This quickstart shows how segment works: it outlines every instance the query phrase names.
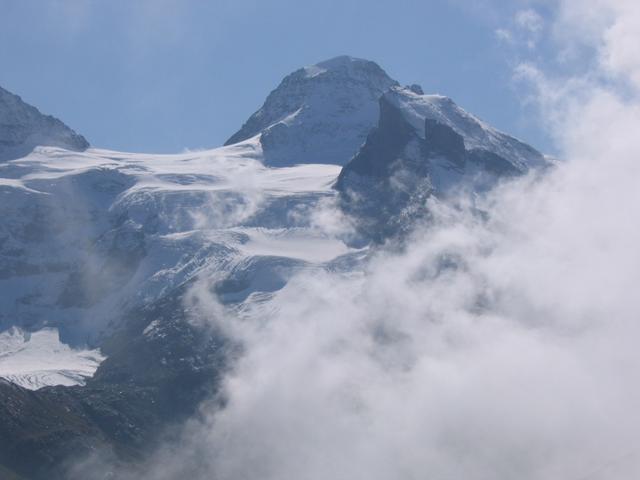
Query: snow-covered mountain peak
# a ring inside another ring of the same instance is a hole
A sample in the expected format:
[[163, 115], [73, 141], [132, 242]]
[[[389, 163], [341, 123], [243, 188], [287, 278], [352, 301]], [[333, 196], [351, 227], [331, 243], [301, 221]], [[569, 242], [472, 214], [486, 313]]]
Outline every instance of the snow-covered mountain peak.
[[357, 63], [366, 62], [366, 60], [357, 59], [346, 55], [342, 55], [318, 63], [313, 65], [302, 67], [308, 77], [310, 78], [332, 71], [350, 69], [353, 63]]
[[543, 155], [528, 145], [506, 134], [499, 131], [460, 107], [449, 97], [434, 94], [426, 95], [412, 87], [404, 87], [396, 86], [389, 89], [384, 95], [383, 101], [394, 106], [400, 111], [407, 122], [411, 124], [421, 138], [425, 139], [425, 120], [430, 119], [447, 126], [463, 137], [465, 146], [469, 150], [479, 149], [493, 152], [508, 160], [521, 170], [525, 171], [531, 168], [542, 166], [546, 163]]
[[26, 103], [18, 96], [0, 87], [0, 161], [22, 157], [30, 152], [37, 146], [52, 146], [64, 148], [70, 150], [82, 151], [90, 146], [85, 139], [56, 118], [51, 116], [42, 114], [38, 109]]
[[375, 64], [375, 62], [346, 55], [341, 55], [334, 57], [318, 63], [316, 66], [328, 70], [346, 67], [348, 67], [354, 64], [361, 64], [366, 63], [371, 64]]
[[502, 179], [525, 173], [531, 169], [547, 165], [545, 157], [535, 149], [493, 128], [461, 108], [449, 98], [441, 95], [425, 95], [418, 85], [407, 87], [393, 86], [380, 97], [380, 119], [357, 154], [342, 170], [336, 185], [343, 209], [351, 215], [365, 237], [379, 241], [409, 231], [416, 219], [427, 215], [426, 199], [433, 195], [443, 199], [462, 188], [479, 192], [491, 188]]
[[375, 62], [346, 56], [342, 56], [302, 68], [285, 77], [277, 88], [270, 93], [262, 107], [252, 115], [239, 131], [227, 141], [225, 145], [234, 144], [258, 135], [262, 145], [265, 165], [280, 166], [307, 163], [345, 164], [356, 152], [378, 120], [379, 110], [378, 100], [385, 91], [398, 83], [387, 75]]
[[311, 66], [302, 68], [310, 79], [319, 75], [327, 75], [337, 77], [346, 77], [359, 80], [373, 85], [377, 85], [379, 89], [387, 89], [390, 82], [395, 83], [388, 76], [384, 70], [376, 63], [372, 61], [344, 55], [323, 61]]

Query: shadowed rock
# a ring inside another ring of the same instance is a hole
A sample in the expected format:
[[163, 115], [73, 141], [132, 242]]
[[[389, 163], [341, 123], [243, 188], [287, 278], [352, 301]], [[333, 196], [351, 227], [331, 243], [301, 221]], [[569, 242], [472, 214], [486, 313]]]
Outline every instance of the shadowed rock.
[[37, 146], [51, 146], [64, 148], [69, 150], [82, 151], [88, 148], [89, 144], [86, 139], [68, 127], [64, 123], [52, 116], [42, 114], [38, 109], [26, 103], [18, 96], [0, 87], [0, 161], [4, 161], [22, 157], [28, 154]]
[[489, 189], [502, 179], [524, 173], [545, 163], [544, 157], [534, 149], [488, 126], [459, 107], [450, 99], [441, 96], [423, 95], [419, 86], [393, 87], [381, 97], [379, 122], [357, 154], [342, 170], [334, 187], [339, 191], [341, 208], [352, 218], [361, 236], [358, 242], [382, 242], [392, 237], [399, 238], [412, 229], [416, 221], [428, 215], [427, 199], [433, 195], [443, 199], [451, 192], [463, 188], [479, 191]]

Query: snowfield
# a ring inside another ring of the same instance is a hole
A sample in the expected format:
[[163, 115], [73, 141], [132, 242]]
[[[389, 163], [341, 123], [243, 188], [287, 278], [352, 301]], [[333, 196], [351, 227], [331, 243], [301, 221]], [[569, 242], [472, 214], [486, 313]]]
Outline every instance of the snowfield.
[[15, 327], [0, 333], [0, 376], [27, 389], [35, 390], [45, 386], [54, 385], [83, 385], [85, 379], [93, 375], [98, 366], [104, 359], [98, 350], [73, 349], [59, 341], [57, 329], [45, 328], [31, 334]]
[[[78, 384], [95, 370], [103, 358], [93, 347], [115, 327], [126, 310], [149, 304], [200, 276], [209, 276], [221, 282], [220, 300], [232, 304], [261, 299], [282, 287], [289, 277], [302, 269], [318, 267], [352, 251], [336, 234], [335, 226], [322, 215], [334, 218], [330, 205], [335, 193], [332, 186], [340, 170], [340, 166], [306, 164], [277, 169], [262, 165], [260, 144], [257, 137], [239, 144], [211, 150], [170, 155], [135, 154], [98, 149], [76, 152], [53, 147], [39, 147], [26, 157], [0, 164], [0, 187], [3, 241], [0, 245], [0, 321], [3, 327], [16, 326], [0, 336], [0, 375], [28, 388]], [[21, 329], [38, 330], [29, 337]]]
[[[49, 332], [47, 352], [58, 345], [51, 332], [58, 331], [61, 355], [47, 353], [47, 368], [35, 363], [24, 372], [12, 358], [24, 350], [6, 350], [0, 375], [35, 388], [43, 385], [79, 383], [102, 359], [94, 351], [148, 308], [181, 296], [201, 279], [224, 307], [238, 315], [270, 310], [272, 297], [296, 274], [324, 269], [357, 272], [373, 238], [409, 230], [431, 194], [443, 196], [463, 183], [487, 176], [491, 185], [509, 172], [522, 173], [547, 161], [533, 148], [489, 126], [445, 97], [424, 94], [419, 86], [402, 87], [374, 62], [343, 56], [289, 74], [224, 147], [166, 155], [120, 152], [89, 147], [84, 139], [52, 117], [46, 117], [8, 92], [0, 91], [8, 124], [13, 124], [5, 143], [11, 147], [0, 155], [0, 333], [14, 327], [31, 332]], [[86, 351], [92, 362], [74, 367], [68, 358], [85, 359]]]

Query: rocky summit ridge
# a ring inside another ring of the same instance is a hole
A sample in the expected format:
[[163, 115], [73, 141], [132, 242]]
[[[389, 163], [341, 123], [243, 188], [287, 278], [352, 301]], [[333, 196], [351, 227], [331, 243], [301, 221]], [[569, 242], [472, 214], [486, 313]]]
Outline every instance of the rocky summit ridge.
[[82, 151], [88, 148], [89, 144], [84, 137], [75, 132], [58, 119], [52, 116], [43, 114], [36, 108], [23, 101], [20, 97], [0, 87], [0, 161], [8, 160], [23, 157], [33, 150], [37, 146], [51, 146], [64, 148], [68, 150]]

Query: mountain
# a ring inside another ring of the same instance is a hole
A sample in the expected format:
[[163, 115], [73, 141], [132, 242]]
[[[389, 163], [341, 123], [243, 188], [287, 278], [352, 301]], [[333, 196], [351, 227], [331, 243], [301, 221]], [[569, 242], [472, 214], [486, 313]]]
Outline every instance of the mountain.
[[[294, 274], [315, 269], [336, 269], [341, 258], [358, 253], [313, 221], [324, 201], [336, 197], [332, 186], [341, 168], [334, 165], [305, 165], [272, 169], [261, 164], [259, 145], [249, 142], [213, 150], [173, 155], [145, 155], [94, 149], [82, 152], [46, 148], [7, 163], [0, 171], [0, 287], [0, 331], [0, 339], [12, 348], [0, 360], [0, 376], [20, 383], [0, 382], [0, 465], [31, 479], [65, 479], [69, 459], [80, 459], [94, 451], [111, 450], [121, 461], [136, 461], [150, 451], [168, 428], [177, 425], [196, 412], [200, 402], [214, 394], [234, 352], [234, 345], [221, 332], [206, 326], [215, 318], [207, 311], [205, 326], [197, 323], [197, 304], [189, 299], [196, 291], [215, 292], [215, 299], [236, 315], [257, 316]], [[17, 339], [12, 326], [33, 333]], [[43, 333], [47, 332], [47, 349], [41, 349]], [[81, 362], [90, 354], [94, 362]]]
[[[402, 87], [372, 61], [340, 57], [289, 74], [226, 146], [205, 151], [160, 155], [86, 149], [86, 141], [47, 116], [56, 128], [42, 128], [37, 111], [9, 95], [13, 108], [4, 110], [3, 133], [31, 131], [39, 139], [54, 131], [69, 141], [58, 148], [31, 149], [29, 141], [15, 140], [25, 154], [0, 164], [0, 341], [9, 355], [0, 355], [0, 474], [5, 471], [31, 479], [67, 478], [64, 467], [92, 452], [109, 450], [121, 462], [135, 462], [149, 453], [168, 430], [196, 413], [200, 402], [215, 395], [223, 377], [239, 354], [238, 347], [217, 325], [218, 316], [266, 322], [276, 307], [280, 289], [301, 272], [331, 271], [353, 274], [363, 271], [376, 242], [413, 229], [417, 220], [428, 215], [424, 203], [433, 196], [445, 201], [457, 187], [483, 191], [503, 179], [546, 165], [538, 151], [478, 120], [444, 96], [424, 95], [418, 86]], [[363, 241], [352, 242], [354, 224]]]
[[344, 165], [357, 151], [378, 118], [378, 99], [388, 89], [397, 84], [375, 62], [346, 56], [342, 56], [300, 69], [285, 77], [278, 87], [270, 93], [262, 107], [251, 116], [238, 132], [231, 136], [224, 145], [230, 145], [258, 136], [263, 150], [265, 165], [283, 166], [301, 163], [323, 163]]
[[[47, 386], [33, 391], [0, 378], [0, 478], [13, 478], [3, 476], [3, 468], [29, 479], [65, 480], [69, 478], [68, 467], [97, 453], [109, 452], [115, 460], [132, 462], [141, 459], [160, 443], [169, 428], [179, 426], [195, 412], [199, 404], [214, 393], [226, 368], [227, 355], [221, 336], [191, 325], [181, 299], [182, 290], [177, 290], [152, 306], [132, 310], [125, 318], [125, 326], [103, 343], [101, 347], [108, 357], [84, 386]], [[95, 478], [110, 478], [101, 474]], [[74, 478], [88, 478], [82, 475]]]
[[85, 138], [75, 132], [59, 120], [51, 116], [42, 114], [38, 109], [26, 103], [18, 96], [0, 87], [0, 161], [19, 158], [29, 153], [37, 146], [52, 146], [64, 148], [70, 150], [81, 151], [87, 149], [89, 145]]
[[380, 241], [411, 228], [417, 218], [426, 215], [426, 200], [432, 195], [444, 199], [451, 193], [463, 188], [480, 191], [490, 188], [500, 180], [525, 173], [534, 168], [541, 168], [548, 164], [543, 154], [528, 145], [491, 127], [455, 104], [450, 98], [438, 95], [425, 95], [419, 86], [405, 87], [393, 86], [379, 100], [380, 115], [377, 126], [371, 131], [362, 147], [354, 157], [342, 170], [336, 183], [342, 208], [352, 216], [365, 238]]

